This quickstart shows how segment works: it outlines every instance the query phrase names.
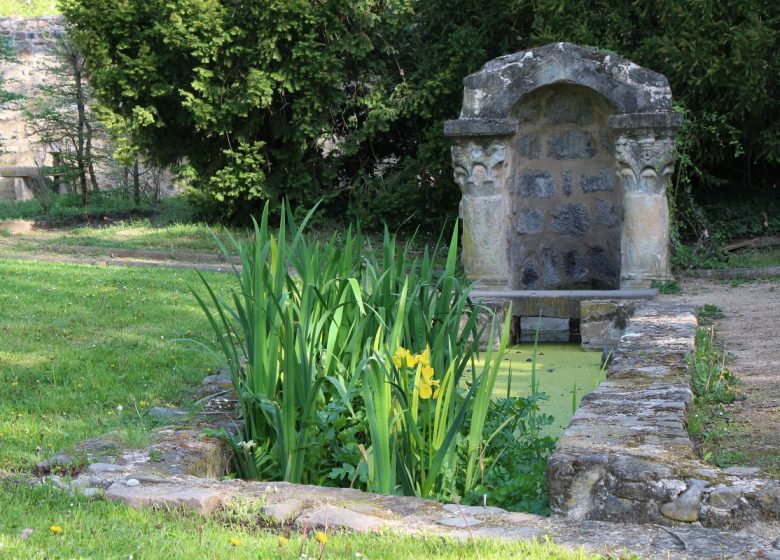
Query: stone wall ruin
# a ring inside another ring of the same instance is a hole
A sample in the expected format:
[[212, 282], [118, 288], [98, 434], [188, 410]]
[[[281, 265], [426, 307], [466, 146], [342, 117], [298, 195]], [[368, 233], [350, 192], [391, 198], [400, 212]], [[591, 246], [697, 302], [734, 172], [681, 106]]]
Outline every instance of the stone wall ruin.
[[675, 131], [681, 120], [672, 112], [671, 93], [665, 77], [612, 54], [562, 42], [494, 59], [464, 81], [464, 98], [460, 119], [445, 122], [445, 134], [453, 138], [452, 154], [455, 178], [463, 193], [460, 210], [463, 221], [463, 261], [467, 276], [481, 288], [497, 292], [519, 290], [647, 288], [653, 280], [670, 280], [666, 186], [673, 167]]
[[[29, 96], [46, 80], [46, 68], [52, 61], [52, 49], [56, 41], [64, 32], [64, 19], [59, 16], [27, 18], [16, 17], [0, 18], [0, 35], [6, 36], [13, 44], [17, 60], [3, 65], [0, 69], [6, 89], [22, 96]], [[21, 105], [16, 103], [0, 108], [0, 138], [2, 146], [0, 150], [0, 199], [30, 200], [34, 197], [26, 185], [23, 178], [39, 174], [38, 165], [48, 164], [47, 158], [36, 144], [36, 139], [27, 134]]]

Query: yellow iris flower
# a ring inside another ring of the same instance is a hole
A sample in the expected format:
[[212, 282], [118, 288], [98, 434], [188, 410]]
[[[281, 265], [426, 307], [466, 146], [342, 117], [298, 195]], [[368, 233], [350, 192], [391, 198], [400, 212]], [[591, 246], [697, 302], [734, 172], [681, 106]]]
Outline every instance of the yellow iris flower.
[[393, 356], [392, 360], [396, 368], [400, 368], [405, 365], [405, 367], [410, 368], [410, 369], [416, 366], [417, 362], [417, 358], [406, 349], [400, 346]]
[[422, 365], [420, 372], [421, 376], [419, 388], [419, 395], [421, 399], [426, 400], [430, 398], [436, 399], [438, 395], [438, 390], [440, 383], [439, 381], [434, 379], [434, 375], [435, 373], [433, 367], [429, 365]]
[[429, 345], [426, 345], [425, 350], [420, 354], [416, 356], [418, 363], [429, 366], [430, 364], [430, 349]]

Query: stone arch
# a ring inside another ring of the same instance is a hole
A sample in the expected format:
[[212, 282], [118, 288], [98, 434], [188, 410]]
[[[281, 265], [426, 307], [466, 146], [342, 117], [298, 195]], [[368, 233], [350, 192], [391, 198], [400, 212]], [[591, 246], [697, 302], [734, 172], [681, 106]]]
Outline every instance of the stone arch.
[[464, 79], [464, 99], [460, 118], [506, 118], [521, 98], [539, 88], [556, 84], [568, 84], [579, 85], [593, 90], [608, 100], [616, 109], [616, 113], [650, 113], [669, 112], [672, 108], [672, 96], [667, 79], [663, 75], [641, 67], [615, 54], [565, 43], [556, 43], [534, 49], [497, 58], [484, 65], [482, 69]]
[[[468, 276], [489, 290], [552, 289], [577, 284], [566, 275], [591, 281], [595, 278], [584, 271], [586, 254], [596, 263], [616, 262], [601, 285], [622, 288], [648, 287], [653, 279], [670, 279], [666, 187], [674, 156], [674, 132], [681, 120], [672, 111], [672, 95], [665, 77], [614, 54], [565, 43], [557, 43], [497, 58], [464, 80], [464, 99], [459, 119], [445, 122], [445, 134], [455, 139], [452, 151], [455, 178], [462, 191], [461, 216], [464, 221], [464, 267]], [[557, 100], [579, 90], [584, 104], [604, 101], [599, 130], [606, 130], [608, 138], [594, 138], [591, 124], [583, 122], [581, 130], [568, 126], [558, 154], [551, 146], [533, 146], [532, 126], [518, 108], [553, 89]], [[591, 224], [606, 225], [617, 203], [625, 216], [618, 238], [605, 243], [591, 236]], [[588, 188], [589, 159], [602, 157], [598, 174], [606, 188]], [[583, 177], [578, 186], [582, 201], [566, 203], [573, 187], [566, 184], [566, 173]], [[599, 193], [588, 198], [588, 192], [614, 190], [613, 182], [621, 192], [622, 201]], [[527, 238], [517, 239], [516, 233], [531, 233], [548, 241], [534, 245]], [[582, 251], [573, 250], [567, 236], [581, 237]], [[536, 209], [527, 200], [518, 206], [518, 193], [538, 202]], [[526, 213], [522, 225], [517, 225], [518, 211]], [[599, 155], [601, 142], [610, 157]], [[569, 161], [565, 170], [560, 164], [563, 159], [583, 161]], [[540, 158], [529, 152], [536, 150], [545, 155]], [[568, 231], [564, 226], [566, 221], [575, 224]], [[578, 274], [568, 274], [566, 265]], [[573, 149], [581, 143], [581, 154]]]

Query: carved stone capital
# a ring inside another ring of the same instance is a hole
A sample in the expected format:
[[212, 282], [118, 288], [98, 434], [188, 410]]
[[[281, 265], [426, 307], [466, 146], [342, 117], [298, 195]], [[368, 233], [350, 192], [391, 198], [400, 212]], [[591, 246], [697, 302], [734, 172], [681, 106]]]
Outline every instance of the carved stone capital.
[[468, 141], [455, 144], [451, 149], [454, 172], [454, 179], [460, 188], [464, 196], [493, 196], [501, 194], [504, 167], [506, 156], [506, 146], [503, 141], [495, 142], [483, 142]]
[[659, 195], [665, 193], [667, 182], [674, 169], [675, 149], [674, 139], [669, 137], [658, 137], [653, 134], [647, 134], [639, 137], [625, 133], [620, 135], [615, 144], [615, 157], [619, 167], [618, 174], [623, 184], [625, 192], [638, 192]]
[[681, 122], [679, 115], [668, 113], [636, 113], [610, 116], [608, 123], [616, 138], [615, 145], [615, 156], [618, 166], [618, 173], [626, 193], [645, 193], [649, 195], [664, 195], [667, 182], [673, 171], [675, 155], [675, 132]]

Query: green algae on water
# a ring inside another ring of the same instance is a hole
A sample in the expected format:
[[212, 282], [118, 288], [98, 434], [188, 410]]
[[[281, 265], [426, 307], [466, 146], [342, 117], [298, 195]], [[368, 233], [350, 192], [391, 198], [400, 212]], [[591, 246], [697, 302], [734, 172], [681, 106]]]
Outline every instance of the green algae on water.
[[[577, 343], [540, 343], [537, 348], [536, 381], [539, 391], [545, 393], [549, 399], [540, 402], [540, 412], [554, 417], [553, 424], [544, 428], [545, 434], [556, 437], [560, 436], [570, 420], [582, 397], [595, 389], [604, 378], [604, 373], [601, 368], [601, 353], [583, 351]], [[506, 397], [508, 389], [511, 396], [527, 397], [531, 392], [531, 376], [533, 349], [533, 343], [523, 343], [510, 348], [501, 367], [494, 390], [494, 397]]]

